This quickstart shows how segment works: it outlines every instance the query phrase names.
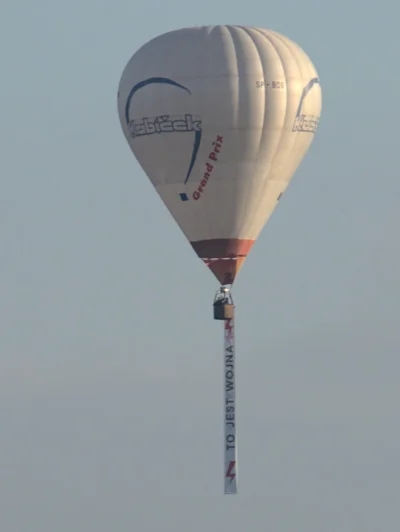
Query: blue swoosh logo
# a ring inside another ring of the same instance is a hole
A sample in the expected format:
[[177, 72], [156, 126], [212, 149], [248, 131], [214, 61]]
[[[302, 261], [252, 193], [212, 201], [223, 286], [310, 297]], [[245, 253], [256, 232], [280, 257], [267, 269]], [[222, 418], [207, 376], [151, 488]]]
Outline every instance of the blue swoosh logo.
[[315, 84], [319, 84], [319, 80], [317, 76], [316, 78], [312, 78], [304, 88], [302, 93], [297, 111], [296, 116], [297, 119], [301, 114], [303, 103], [307, 95]]
[[[129, 115], [131, 103], [133, 97], [137, 91], [149, 85], [154, 84], [164, 84], [171, 85], [186, 91], [190, 94], [192, 94], [190, 90], [186, 87], [169, 78], [161, 77], [151, 77], [136, 84], [131, 90], [128, 96], [126, 104], [125, 113], [125, 118], [128, 126], [129, 124]], [[184, 184], [186, 184], [190, 176], [196, 161], [201, 142], [202, 132], [200, 131], [195, 131], [192, 155], [189, 165]]]

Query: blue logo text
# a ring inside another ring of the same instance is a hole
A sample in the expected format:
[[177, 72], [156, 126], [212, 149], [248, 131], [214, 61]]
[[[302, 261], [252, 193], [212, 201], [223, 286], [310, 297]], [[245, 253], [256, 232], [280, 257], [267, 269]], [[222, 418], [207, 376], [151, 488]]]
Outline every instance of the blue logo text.
[[200, 118], [189, 114], [182, 115], [165, 115], [153, 117], [145, 117], [137, 119], [132, 119], [128, 124], [129, 130], [132, 137], [139, 137], [162, 133], [187, 132], [202, 132], [201, 125], [202, 123]]

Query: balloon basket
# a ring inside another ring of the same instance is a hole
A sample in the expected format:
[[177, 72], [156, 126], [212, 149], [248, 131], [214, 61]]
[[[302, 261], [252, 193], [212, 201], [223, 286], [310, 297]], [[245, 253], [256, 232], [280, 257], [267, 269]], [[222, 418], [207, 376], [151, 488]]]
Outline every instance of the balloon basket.
[[227, 286], [222, 286], [218, 291], [215, 297], [213, 307], [215, 320], [229, 320], [234, 318], [234, 309], [235, 307], [230, 290]]

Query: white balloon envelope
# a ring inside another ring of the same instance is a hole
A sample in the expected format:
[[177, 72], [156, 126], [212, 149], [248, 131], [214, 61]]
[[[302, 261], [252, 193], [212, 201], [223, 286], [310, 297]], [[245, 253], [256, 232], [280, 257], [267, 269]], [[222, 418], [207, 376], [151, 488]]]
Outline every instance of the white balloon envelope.
[[200, 258], [208, 265], [221, 284], [231, 284], [258, 236], [272, 213], [313, 140], [319, 122], [321, 110], [321, 90], [317, 72], [307, 54], [290, 39], [274, 31], [250, 27], [229, 25], [185, 28], [167, 33], [152, 39], [135, 53], [125, 68], [120, 81], [118, 96], [118, 109], [122, 129], [131, 149], [163, 201]]

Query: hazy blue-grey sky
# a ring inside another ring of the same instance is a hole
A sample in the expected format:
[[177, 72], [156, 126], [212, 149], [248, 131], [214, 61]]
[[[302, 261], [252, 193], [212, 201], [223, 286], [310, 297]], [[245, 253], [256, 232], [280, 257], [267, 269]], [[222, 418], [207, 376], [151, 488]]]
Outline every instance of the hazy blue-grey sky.
[[[391, 1], [290, 2], [149, 0], [145, 1], [7, 1], [0, 10], [1, 89], [0, 145], [0, 528], [2, 532], [244, 532], [381, 532], [399, 529], [400, 462], [399, 387], [400, 202], [399, 123], [398, 5]], [[120, 129], [115, 98], [121, 72], [131, 55], [145, 42], [160, 33], [184, 26], [226, 23], [256, 25], [280, 31], [299, 43], [311, 57], [321, 76], [324, 109], [316, 140], [238, 277], [235, 293], [237, 308], [238, 398], [240, 495], [223, 497], [222, 456], [222, 325], [212, 320], [212, 302], [217, 282], [194, 254], [133, 157]]]

